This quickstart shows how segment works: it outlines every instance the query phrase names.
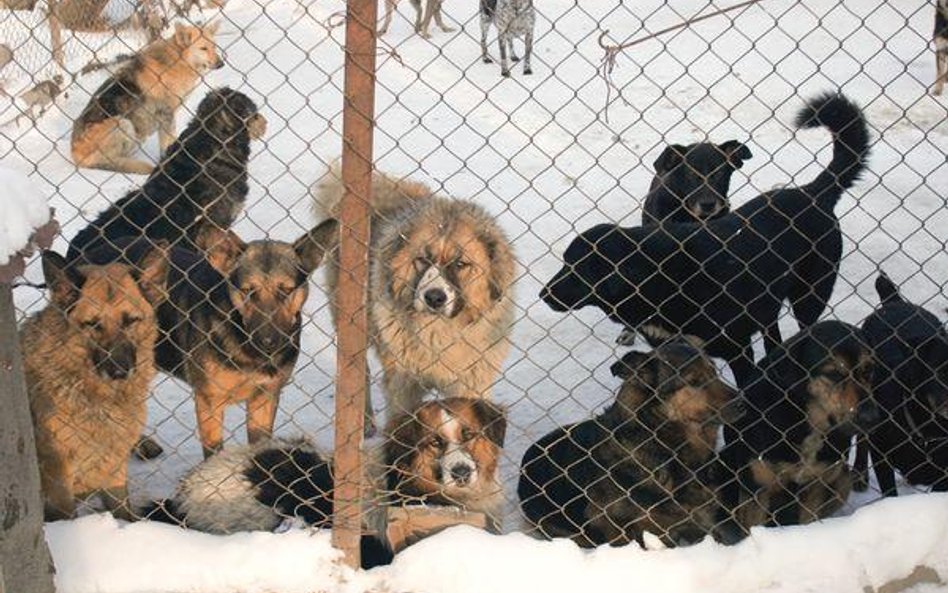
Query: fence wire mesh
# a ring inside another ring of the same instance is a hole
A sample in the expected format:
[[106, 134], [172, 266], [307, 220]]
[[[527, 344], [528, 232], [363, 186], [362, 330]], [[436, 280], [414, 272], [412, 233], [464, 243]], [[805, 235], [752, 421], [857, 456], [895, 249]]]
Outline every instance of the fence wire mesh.
[[[431, 0], [419, 7], [387, 1], [379, 6], [380, 25], [392, 10], [392, 23], [378, 40], [369, 290], [370, 369], [367, 453], [366, 532], [379, 531], [378, 510], [418, 502], [459, 506], [468, 514], [410, 518], [388, 511], [388, 536], [410, 542], [417, 532], [459, 520], [503, 532], [521, 529], [589, 544], [642, 541], [648, 531], [670, 546], [707, 537], [736, 542], [751, 524], [798, 524], [851, 510], [892, 493], [948, 489], [948, 336], [943, 329], [948, 128], [934, 64], [945, 60], [945, 2], [762, 1], [679, 28], [664, 30], [730, 5], [694, 0], [578, 3], [571, 0], [500, 0], [465, 6]], [[46, 7], [0, 13], [3, 98], [0, 139], [5, 160], [29, 171], [51, 198], [63, 229], [53, 255], [32, 263], [26, 276], [47, 290], [17, 289], [27, 369], [49, 509], [67, 515], [86, 492], [103, 490], [133, 516], [171, 514], [202, 530], [274, 529], [287, 517], [328, 525], [329, 453], [340, 425], [333, 426], [336, 323], [330, 304], [340, 270], [334, 254], [339, 199], [345, 50], [343, 4], [230, 0], [224, 4], [81, 2], [83, 18], [107, 27], [63, 27], [63, 65], [54, 61]], [[164, 452], [146, 461], [125, 460], [140, 434], [154, 439]], [[132, 259], [132, 276], [100, 266]], [[238, 506], [242, 495], [273, 511]], [[150, 43], [147, 27], [165, 29]]]

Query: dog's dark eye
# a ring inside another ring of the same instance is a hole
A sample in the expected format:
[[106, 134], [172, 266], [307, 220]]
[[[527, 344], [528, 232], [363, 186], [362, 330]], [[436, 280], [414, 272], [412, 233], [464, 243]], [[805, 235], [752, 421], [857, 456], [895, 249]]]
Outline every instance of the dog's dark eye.
[[142, 321], [142, 317], [132, 316], [127, 314], [123, 314], [122, 321], [122, 326], [126, 328], [130, 327], [139, 322]]
[[430, 445], [438, 449], [444, 449], [446, 445], [444, 439], [440, 437], [433, 437], [430, 441]]
[[470, 263], [462, 260], [456, 260], [453, 264], [454, 268], [458, 270], [464, 269], [470, 265]]
[[474, 439], [476, 435], [475, 432], [469, 429], [463, 429], [461, 433], [461, 437], [464, 442], [469, 441]]

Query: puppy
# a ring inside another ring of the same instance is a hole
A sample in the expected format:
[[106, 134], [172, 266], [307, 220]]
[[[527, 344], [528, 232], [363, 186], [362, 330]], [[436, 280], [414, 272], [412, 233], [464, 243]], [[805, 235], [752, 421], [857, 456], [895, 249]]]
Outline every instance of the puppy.
[[73, 160], [77, 166], [146, 175], [152, 171], [153, 165], [131, 157], [146, 139], [157, 131], [162, 154], [170, 146], [175, 137], [175, 116], [178, 109], [208, 71], [224, 67], [214, 40], [218, 27], [217, 23], [203, 27], [177, 25], [172, 38], [158, 40], [137, 53], [129, 62], [100, 86], [73, 126], [71, 145]]
[[[383, 386], [391, 412], [396, 413], [416, 409], [425, 393], [435, 389], [450, 397], [489, 398], [494, 381], [500, 372], [509, 347], [508, 338], [514, 313], [513, 287], [515, 267], [511, 246], [496, 221], [483, 209], [470, 201], [434, 196], [425, 185], [393, 179], [377, 172], [373, 177], [373, 208], [368, 297], [370, 336], [383, 365]], [[316, 188], [316, 210], [319, 216], [334, 216], [344, 189], [335, 169]], [[328, 291], [334, 303], [338, 265], [332, 258], [327, 268]], [[372, 431], [373, 410], [367, 397], [367, 430]]]
[[948, 77], [948, 0], [936, 0], [936, 6], [933, 39], [935, 47], [936, 65], [936, 76], [933, 91], [933, 95], [942, 95], [944, 85]]
[[506, 413], [492, 402], [462, 398], [449, 398], [424, 403], [412, 411], [396, 415], [387, 425], [384, 452], [388, 504], [426, 504], [456, 506], [468, 511], [484, 513], [492, 530], [500, 532], [503, 497], [498, 475], [498, 466], [506, 432]]
[[[172, 498], [152, 503], [139, 512], [141, 517], [210, 533], [226, 534], [244, 531], [273, 531], [286, 522], [301, 522], [311, 527], [329, 528], [332, 524], [334, 485], [330, 460], [306, 439], [272, 439], [220, 451], [191, 470], [180, 482]], [[362, 568], [390, 564], [393, 554], [378, 537], [367, 534], [360, 539]]]
[[200, 103], [195, 116], [141, 188], [133, 191], [103, 212], [71, 241], [67, 258], [73, 260], [82, 252], [113, 244], [122, 237], [147, 237], [153, 240], [165, 240], [171, 245], [198, 251], [202, 248], [194, 242], [208, 228], [227, 229], [241, 212], [249, 190], [247, 166], [250, 155], [251, 140], [261, 138], [266, 132], [266, 120], [258, 111], [256, 104], [244, 94], [227, 88], [211, 91]]
[[751, 339], [756, 332], [763, 332], [768, 353], [781, 343], [778, 320], [782, 302], [787, 299], [800, 326], [811, 327], [825, 309], [832, 292], [842, 252], [842, 236], [834, 209], [843, 191], [853, 185], [865, 167], [869, 138], [867, 124], [860, 109], [844, 97], [827, 94], [809, 101], [796, 117], [799, 127], [825, 126], [833, 133], [834, 156], [828, 167], [809, 183], [798, 188], [783, 188], [758, 196], [733, 212], [700, 225], [683, 224], [626, 228], [604, 223], [582, 233], [565, 251], [563, 268], [543, 287], [539, 297], [556, 312], [591, 306], [599, 307], [611, 319], [657, 343], [669, 337], [690, 336], [703, 345], [709, 355], [727, 359], [740, 387], [754, 375], [754, 361]]
[[[412, 5], [416, 11], [415, 30], [422, 38], [430, 38], [429, 28], [432, 17], [440, 29], [445, 32], [452, 32], [457, 29], [448, 26], [443, 22], [441, 10], [443, 0], [426, 0], [424, 14], [422, 11], [421, 0], [411, 0]], [[386, 34], [389, 28], [392, 18], [397, 6], [398, 0], [385, 0], [385, 13], [383, 25], [378, 32], [379, 37]]]
[[911, 484], [931, 486], [936, 491], [948, 491], [948, 335], [942, 322], [927, 310], [906, 300], [899, 294], [898, 289], [884, 273], [875, 280], [881, 304], [862, 325], [869, 346], [875, 351], [879, 366], [873, 386], [873, 397], [883, 411], [883, 420], [863, 439], [858, 440], [856, 468], [860, 486], [866, 487], [868, 458], [871, 449], [872, 466], [883, 494], [891, 497], [897, 495], [894, 468]]
[[719, 145], [708, 143], [698, 143], [687, 146], [674, 144], [666, 148], [654, 163], [655, 175], [644, 203], [642, 225], [652, 225], [667, 222], [700, 222], [721, 217], [730, 211], [728, 196], [731, 176], [752, 154], [746, 146], [735, 140], [731, 140]]
[[736, 533], [722, 530], [728, 518], [715, 493], [723, 479], [714, 449], [721, 422], [733, 420], [743, 412], [736, 392], [720, 380], [713, 364], [700, 350], [682, 342], [668, 342], [651, 353], [629, 352], [611, 368], [614, 375], [624, 380], [614, 404], [596, 418], [554, 430], [532, 445], [523, 457], [518, 493], [523, 514], [545, 537], [568, 537], [586, 548], [608, 543], [616, 546], [634, 541], [642, 544], [645, 531], [657, 536], [667, 545], [693, 544], [709, 534], [723, 541], [732, 541]]
[[50, 305], [26, 320], [20, 331], [26, 382], [32, 412], [47, 521], [74, 517], [78, 500], [99, 492], [106, 507], [121, 518], [130, 518], [127, 487], [128, 454], [145, 425], [148, 390], [155, 373], [154, 347], [158, 333], [154, 304], [161, 298], [169, 264], [161, 248], [149, 250], [138, 269], [117, 263], [103, 266], [69, 266], [61, 256], [49, 250], [42, 255], [44, 276], [50, 292]]
[[845, 503], [851, 490], [852, 478], [847, 462], [851, 439], [858, 432], [870, 429], [880, 416], [878, 408], [870, 395], [875, 371], [875, 361], [860, 329], [838, 321], [825, 321], [800, 332], [760, 362], [761, 375], [744, 390], [748, 412], [725, 432], [727, 444], [720, 456], [736, 478], [725, 490], [728, 507], [733, 509], [737, 523], [746, 530], [755, 525], [787, 525], [808, 523], [832, 515]]
[[512, 61], [516, 62], [520, 60], [514, 52], [513, 39], [523, 37], [525, 46], [524, 53], [524, 75], [532, 74], [531, 61], [533, 46], [533, 39], [536, 16], [532, 0], [480, 0], [480, 14], [482, 61], [487, 64], [492, 62], [487, 50], [487, 34], [492, 23], [497, 28], [501, 65], [501, 73], [505, 78], [510, 76], [507, 58], [508, 49]]

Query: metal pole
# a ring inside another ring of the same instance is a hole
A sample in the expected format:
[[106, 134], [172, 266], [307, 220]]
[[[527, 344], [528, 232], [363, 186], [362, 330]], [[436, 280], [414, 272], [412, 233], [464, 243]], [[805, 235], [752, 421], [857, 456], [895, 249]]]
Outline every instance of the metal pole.
[[344, 552], [347, 564], [357, 568], [360, 562], [359, 545], [361, 530], [362, 459], [361, 452], [363, 437], [367, 363], [366, 356], [368, 342], [366, 304], [371, 185], [373, 158], [374, 99], [375, 83], [377, 0], [348, 0], [346, 23], [342, 172], [345, 191], [339, 210], [340, 229], [339, 276], [337, 291], [338, 333], [334, 475], [335, 479], [333, 545]]

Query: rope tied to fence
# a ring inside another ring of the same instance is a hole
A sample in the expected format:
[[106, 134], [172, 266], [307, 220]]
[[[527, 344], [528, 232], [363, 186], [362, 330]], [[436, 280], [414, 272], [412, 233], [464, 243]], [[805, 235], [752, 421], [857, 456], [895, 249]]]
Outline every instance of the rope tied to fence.
[[605, 52], [601, 62], [602, 74], [607, 86], [605, 117], [608, 123], [608, 107], [611, 102], [611, 93], [613, 88], [621, 98], [621, 92], [611, 77], [616, 65], [616, 59], [619, 53], [634, 46], [676, 30], [688, 27], [699, 22], [761, 2], [763, 0], [747, 0], [738, 4], [690, 19], [648, 35], [623, 44], [611, 45], [604, 43], [605, 38], [611, 33], [609, 29], [602, 31], [597, 40], [598, 44]]

